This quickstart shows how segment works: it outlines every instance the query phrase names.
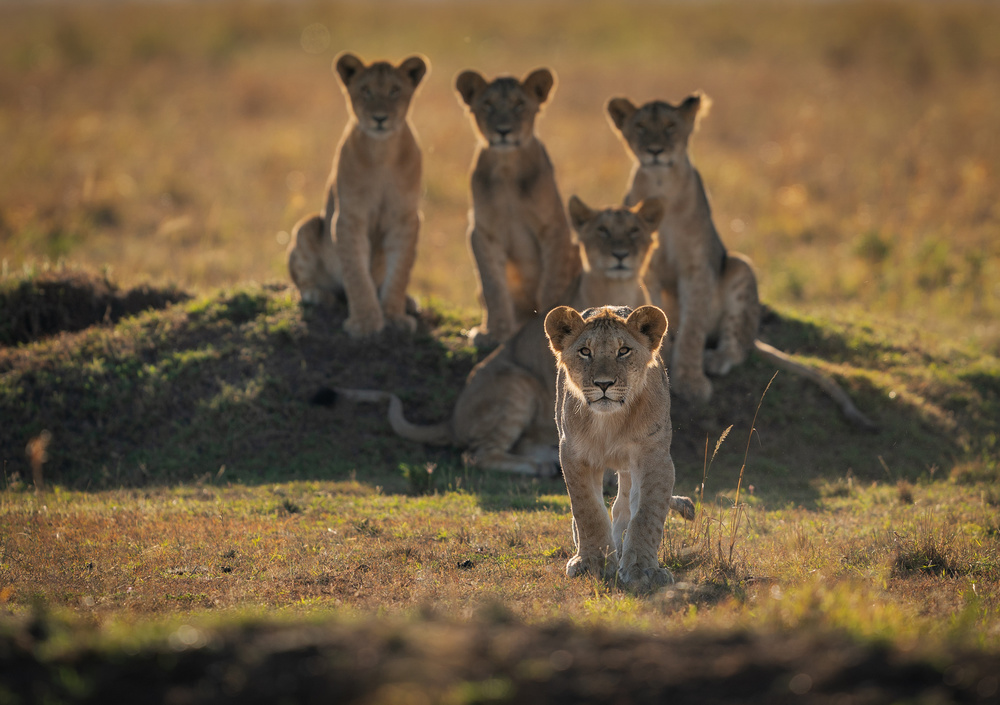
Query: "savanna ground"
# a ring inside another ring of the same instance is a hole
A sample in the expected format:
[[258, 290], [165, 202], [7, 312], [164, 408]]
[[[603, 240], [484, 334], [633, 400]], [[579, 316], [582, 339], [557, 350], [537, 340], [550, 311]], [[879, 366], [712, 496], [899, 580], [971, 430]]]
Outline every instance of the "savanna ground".
[[[326, 702], [334, 692], [345, 702], [607, 702], [646, 702], [669, 695], [709, 702], [996, 702], [1000, 645], [1000, 243], [1000, 138], [1000, 6], [983, 3], [179, 3], [0, 6], [0, 445], [5, 489], [0, 495], [1, 702], [128, 700], [171, 702]], [[715, 101], [692, 145], [725, 241], [755, 259], [768, 312], [761, 337], [834, 374], [882, 430], [859, 434], [815, 388], [754, 360], [717, 384], [712, 408], [674, 408], [677, 490], [701, 501], [696, 523], [669, 520], [661, 556], [679, 583], [649, 598], [562, 573], [572, 549], [568, 501], [562, 481], [497, 476], [462, 467], [458, 451], [401, 443], [388, 431], [383, 408], [311, 406], [311, 393], [332, 381], [400, 390], [414, 419], [443, 418], [476, 358], [461, 333], [475, 322], [474, 278], [464, 239], [472, 132], [451, 87], [460, 69], [521, 75], [542, 64], [556, 70], [560, 85], [538, 124], [563, 188], [595, 205], [618, 202], [631, 166], [602, 112], [609, 96], [677, 100], [700, 88]], [[303, 310], [285, 279], [283, 252], [293, 222], [316, 207], [346, 115], [330, 62], [344, 48], [367, 59], [425, 53], [433, 66], [412, 110], [425, 153], [424, 227], [411, 289], [425, 307], [417, 335], [356, 343], [341, 334], [344, 308]]]

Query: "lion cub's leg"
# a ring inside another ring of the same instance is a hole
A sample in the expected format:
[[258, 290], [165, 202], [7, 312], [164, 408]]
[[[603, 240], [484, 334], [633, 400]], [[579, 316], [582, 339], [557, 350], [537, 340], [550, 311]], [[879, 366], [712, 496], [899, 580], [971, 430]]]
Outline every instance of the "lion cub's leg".
[[755, 275], [748, 258], [735, 253], [727, 257], [725, 268], [719, 284], [719, 298], [722, 310], [719, 323], [717, 348], [705, 350], [704, 364], [706, 372], [713, 375], [725, 375], [735, 366], [744, 362], [753, 347], [759, 326], [761, 310]]
[[613, 577], [618, 569], [618, 562], [611, 522], [603, 500], [603, 478], [604, 468], [588, 465], [577, 460], [570, 461], [564, 460], [564, 474], [571, 503], [576, 554], [567, 562], [566, 569], [567, 576], [574, 577], [587, 573], [607, 579]]
[[287, 253], [287, 262], [290, 275], [299, 291], [304, 304], [319, 304], [328, 296], [338, 294], [342, 289], [340, 277], [340, 268], [334, 245], [321, 214], [317, 213], [303, 218], [294, 226]]
[[506, 340], [516, 332], [517, 324], [514, 303], [507, 286], [506, 253], [479, 227], [473, 227], [469, 234], [469, 244], [475, 261], [483, 313], [483, 322], [471, 330], [469, 336], [473, 345], [480, 348], [493, 346]]
[[648, 592], [673, 582], [673, 577], [669, 570], [659, 565], [658, 551], [663, 535], [664, 526], [669, 509], [674, 480], [674, 466], [668, 455], [665, 459], [650, 457], [633, 474], [630, 497], [632, 508], [632, 517], [626, 530], [617, 574], [620, 584], [634, 592]]
[[362, 338], [380, 332], [384, 327], [384, 319], [376, 287], [371, 274], [371, 244], [368, 233], [368, 219], [341, 211], [336, 218], [336, 250], [342, 264], [343, 283], [348, 302], [349, 315], [344, 324], [344, 328], [352, 338]]
[[386, 237], [384, 245], [384, 275], [381, 281], [379, 296], [385, 318], [391, 325], [412, 332], [416, 330], [417, 320], [407, 312], [408, 305], [406, 292], [416, 255], [416, 248], [420, 225], [420, 217], [418, 213], [412, 213], [402, 218]]
[[622, 555], [624, 536], [632, 516], [630, 498], [632, 482], [630, 473], [620, 471], [617, 475], [618, 481], [618, 492], [611, 511], [612, 523], [612, 533], [615, 546], [618, 556]]
[[468, 448], [463, 458], [470, 464], [491, 470], [553, 478], [558, 472], [557, 456], [538, 452], [530, 456], [513, 453], [511, 449], [520, 446], [519, 441], [528, 432], [544, 406], [551, 408], [551, 401], [545, 404], [546, 398], [539, 382], [529, 375], [514, 368], [500, 369], [483, 369], [476, 371], [457, 400], [453, 415], [453, 425], [456, 441]]
[[673, 343], [670, 370], [672, 389], [684, 399], [705, 402], [711, 397], [712, 385], [705, 374], [703, 357], [709, 330], [715, 279], [710, 272], [696, 271], [681, 279], [679, 295], [679, 319], [676, 338]]

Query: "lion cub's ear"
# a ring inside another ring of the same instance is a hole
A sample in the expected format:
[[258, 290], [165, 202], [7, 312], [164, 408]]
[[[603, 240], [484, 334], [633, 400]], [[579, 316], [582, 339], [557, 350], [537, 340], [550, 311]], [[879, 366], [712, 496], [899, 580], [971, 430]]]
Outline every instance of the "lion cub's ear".
[[555, 77], [549, 69], [541, 68], [532, 72], [526, 77], [522, 83], [522, 88], [530, 95], [534, 96], [538, 101], [540, 105], [546, 101], [555, 82]]
[[399, 65], [398, 69], [406, 75], [412, 83], [415, 88], [418, 85], [426, 74], [429, 68], [427, 60], [423, 56], [415, 55], [406, 59]]
[[353, 78], [365, 68], [364, 64], [356, 55], [346, 52], [338, 57], [335, 62], [335, 68], [344, 85], [348, 87]]
[[547, 315], [544, 322], [545, 331], [548, 338], [550, 347], [558, 360], [563, 350], [577, 337], [586, 324], [578, 311], [568, 306], [560, 306], [551, 310]]
[[607, 106], [607, 112], [609, 116], [618, 130], [622, 130], [624, 124], [637, 110], [636, 106], [626, 98], [615, 98], [610, 100]]
[[629, 329], [638, 339], [647, 341], [651, 352], [655, 354], [659, 350], [663, 337], [667, 330], [668, 323], [665, 315], [662, 310], [652, 305], [643, 305], [633, 311], [626, 320], [626, 325]]
[[482, 75], [475, 71], [471, 70], [466, 70], [459, 74], [456, 79], [456, 89], [466, 105], [471, 106], [474, 101], [488, 85]]
[[640, 220], [651, 232], [657, 230], [662, 219], [665, 209], [663, 201], [657, 197], [650, 197], [634, 206], [631, 210], [638, 216]]
[[680, 116], [690, 129], [694, 129], [699, 121], [707, 115], [711, 104], [711, 99], [701, 91], [697, 91], [685, 99], [678, 108]]
[[573, 227], [578, 231], [582, 229], [585, 225], [593, 219], [595, 212], [591, 209], [577, 196], [573, 194], [568, 203], [568, 210]]

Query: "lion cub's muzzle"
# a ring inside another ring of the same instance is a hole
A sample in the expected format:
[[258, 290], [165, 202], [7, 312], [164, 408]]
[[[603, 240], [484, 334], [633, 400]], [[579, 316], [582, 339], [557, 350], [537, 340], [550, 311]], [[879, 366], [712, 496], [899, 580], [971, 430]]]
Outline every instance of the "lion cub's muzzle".
[[621, 386], [617, 384], [617, 377], [595, 378], [592, 387], [585, 392], [588, 405], [593, 411], [600, 413], [608, 413], [616, 411], [625, 403], [625, 393]]

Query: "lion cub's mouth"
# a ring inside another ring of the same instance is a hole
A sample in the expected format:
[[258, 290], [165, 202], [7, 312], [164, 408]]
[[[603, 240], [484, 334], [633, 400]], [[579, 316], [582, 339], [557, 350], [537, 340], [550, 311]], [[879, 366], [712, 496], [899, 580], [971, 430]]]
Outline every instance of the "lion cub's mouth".
[[615, 399], [604, 394], [600, 397], [592, 400], [588, 400], [588, 406], [594, 410], [600, 412], [609, 412], [617, 410], [625, 404], [625, 399]]

